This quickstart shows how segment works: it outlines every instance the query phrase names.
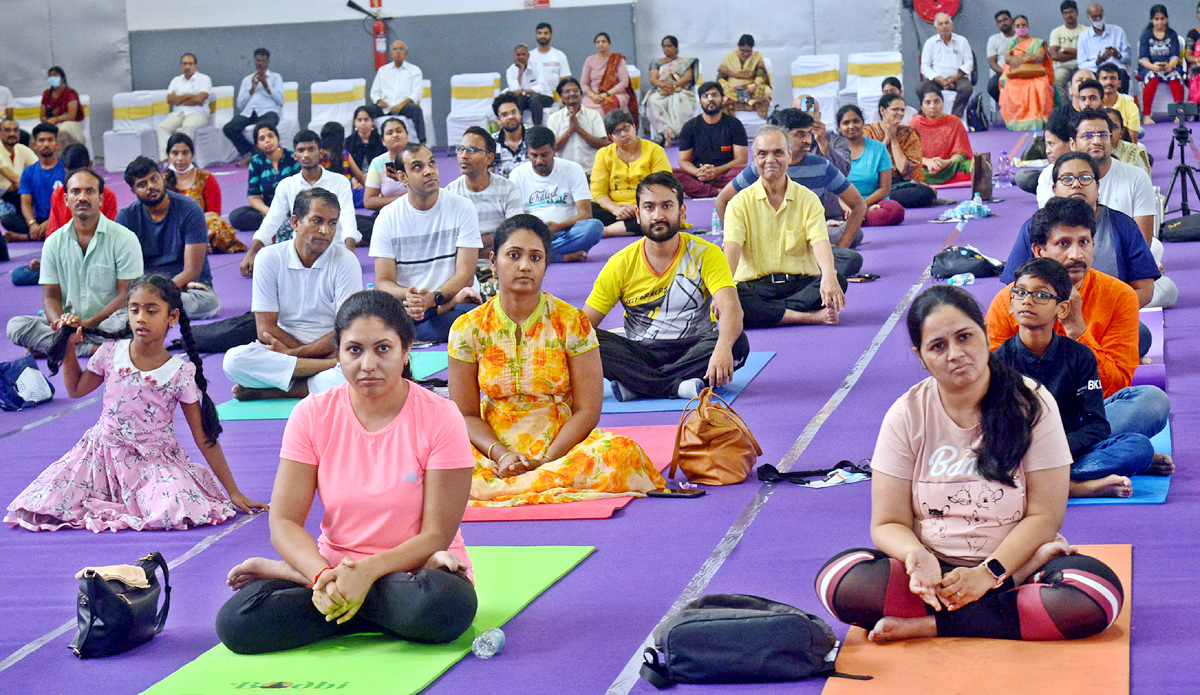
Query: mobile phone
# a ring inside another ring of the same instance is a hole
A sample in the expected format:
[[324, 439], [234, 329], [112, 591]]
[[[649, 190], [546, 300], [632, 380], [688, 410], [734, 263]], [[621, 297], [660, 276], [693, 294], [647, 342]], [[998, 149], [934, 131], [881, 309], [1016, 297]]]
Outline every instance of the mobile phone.
[[881, 276], [871, 273], [858, 273], [860, 274], [853, 275], [846, 278], [848, 282], [870, 282], [878, 279]]
[[394, 162], [386, 162], [385, 165], [386, 169], [394, 173], [398, 173], [399, 169], [398, 165]]
[[802, 102], [802, 110], [807, 112], [812, 111], [815, 105], [815, 99], [810, 96], [805, 96]]
[[663, 490], [652, 490], [646, 493], [648, 497], [681, 498], [696, 498], [706, 495], [706, 490], [700, 489], [689, 490], [685, 489], [668, 488]]

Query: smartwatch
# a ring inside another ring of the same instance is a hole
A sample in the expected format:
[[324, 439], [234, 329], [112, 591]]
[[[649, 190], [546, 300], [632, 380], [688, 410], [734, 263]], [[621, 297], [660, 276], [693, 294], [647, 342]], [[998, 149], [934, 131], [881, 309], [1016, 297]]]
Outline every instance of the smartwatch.
[[985, 561], [981, 566], [985, 568], [992, 576], [996, 580], [993, 589], [998, 588], [1003, 585], [1008, 576], [1005, 568], [1001, 562], [994, 558]]
[[445, 302], [445, 296], [439, 291], [435, 291], [434, 296], [435, 306], [442, 306]]

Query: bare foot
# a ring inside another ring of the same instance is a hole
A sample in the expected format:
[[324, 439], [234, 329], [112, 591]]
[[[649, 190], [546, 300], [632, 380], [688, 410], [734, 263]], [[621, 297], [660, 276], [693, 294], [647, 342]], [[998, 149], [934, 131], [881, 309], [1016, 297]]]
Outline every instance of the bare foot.
[[5, 231], [3, 236], [5, 241], [9, 243], [18, 242], [30, 241], [31, 239], [30, 235], [26, 234], [20, 234], [9, 231]]
[[1102, 479], [1083, 481], [1070, 481], [1069, 497], [1108, 497], [1127, 498], [1132, 495], [1131, 480], [1126, 476], [1110, 475]]
[[562, 257], [561, 262], [586, 262], [588, 258], [586, 250], [580, 250], [566, 254]]
[[902, 640], [937, 636], [936, 622], [933, 616], [925, 616], [917, 618], [888, 617], [880, 618], [868, 635], [869, 640], [876, 643], [883, 643]]
[[227, 583], [232, 590], [236, 591], [255, 581], [263, 579], [284, 579], [302, 585], [309, 585], [309, 579], [282, 560], [272, 560], [260, 557], [252, 557], [239, 564], [230, 570], [227, 576]]
[[1041, 545], [1029, 560], [1016, 571], [1012, 573], [1012, 579], [1018, 585], [1023, 583], [1036, 571], [1048, 562], [1056, 557], [1064, 555], [1073, 555], [1077, 553], [1077, 549], [1069, 545], [1063, 536], [1059, 535], [1052, 541]]
[[1153, 360], [1148, 356], [1144, 356], [1140, 358], [1140, 365], [1148, 365], [1153, 364]]
[[1146, 474], [1150, 475], [1169, 476], [1175, 472], [1175, 467], [1171, 456], [1161, 453], [1155, 452], [1151, 466], [1146, 470]]
[[235, 385], [232, 390], [233, 395], [236, 400], [243, 401], [249, 401], [269, 399], [275, 399], [288, 397], [288, 393], [279, 389], [269, 388], [264, 389], [256, 388], [244, 387], [240, 385]]
[[803, 312], [791, 310], [785, 310], [785, 315], [781, 321], [781, 325], [826, 325], [833, 326], [838, 324], [839, 320], [839, 313], [832, 308], [824, 308], [819, 310], [810, 312]]

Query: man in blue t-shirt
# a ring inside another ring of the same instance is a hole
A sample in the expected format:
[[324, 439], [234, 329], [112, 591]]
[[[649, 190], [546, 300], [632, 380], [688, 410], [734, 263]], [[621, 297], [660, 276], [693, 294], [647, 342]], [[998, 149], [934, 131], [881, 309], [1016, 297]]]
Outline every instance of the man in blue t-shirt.
[[682, 185], [687, 196], [693, 198], [715, 197], [727, 184], [745, 168], [748, 160], [747, 133], [740, 120], [723, 112], [724, 94], [718, 82], [706, 82], [699, 87], [698, 94], [702, 113], [686, 122], [679, 135], [679, 166], [672, 171]]
[[39, 160], [36, 165], [27, 166], [22, 173], [19, 188], [21, 204], [21, 220], [12, 220], [16, 224], [5, 233], [5, 240], [11, 242], [16, 241], [43, 240], [47, 233], [47, 221], [50, 215], [52, 194], [55, 189], [62, 186], [66, 177], [66, 171], [57, 154], [58, 142], [57, 138], [58, 130], [53, 124], [40, 123], [32, 130], [32, 148]]
[[163, 178], [153, 160], [140, 155], [126, 167], [124, 178], [139, 200], [123, 209], [117, 215], [116, 222], [132, 231], [141, 244], [145, 273], [156, 272], [171, 278], [182, 293], [183, 308], [190, 319], [206, 319], [216, 316], [220, 308], [220, 301], [212, 287], [212, 276], [207, 257], [207, 227], [203, 210], [189, 197], [166, 189]]
[[[789, 108], [779, 110], [772, 114], [768, 122], [788, 131], [792, 144], [791, 161], [787, 171], [789, 178], [810, 190], [823, 200], [829, 195], [836, 196], [849, 211], [843, 225], [830, 227], [830, 240], [832, 244], [836, 269], [846, 277], [857, 274], [862, 268], [862, 255], [850, 249], [862, 240], [861, 226], [867, 207], [862, 195], [828, 159], [812, 154], [814, 121], [810, 115], [798, 109]], [[735, 194], [757, 182], [760, 174], [752, 161], [743, 171], [720, 191], [715, 203], [715, 209], [724, 222], [726, 207]]]

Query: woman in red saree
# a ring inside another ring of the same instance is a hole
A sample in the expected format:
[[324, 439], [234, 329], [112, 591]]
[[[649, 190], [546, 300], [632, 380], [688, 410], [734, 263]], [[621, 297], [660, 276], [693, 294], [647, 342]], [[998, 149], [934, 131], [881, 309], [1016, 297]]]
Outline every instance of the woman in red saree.
[[999, 103], [1001, 116], [1010, 131], [1042, 130], [1054, 107], [1053, 68], [1044, 40], [1029, 36], [1029, 21], [1024, 15], [1018, 15], [1014, 20], [1015, 37], [1009, 42], [1004, 55], [1005, 63], [1000, 81], [1000, 96]]
[[636, 121], [638, 117], [637, 105], [638, 101], [632, 88], [625, 58], [622, 54], [610, 52], [610, 39], [607, 33], [601, 32], [593, 39], [597, 53], [588, 57], [584, 64], [580, 80], [585, 94], [583, 101], [584, 106], [598, 111], [605, 115], [617, 108], [629, 110]]
[[921, 140], [926, 184], [937, 185], [970, 180], [973, 154], [965, 126], [961, 120], [953, 115], [944, 113], [944, 103], [940, 90], [930, 87], [922, 93], [921, 113], [911, 119], [910, 126], [918, 132]]

